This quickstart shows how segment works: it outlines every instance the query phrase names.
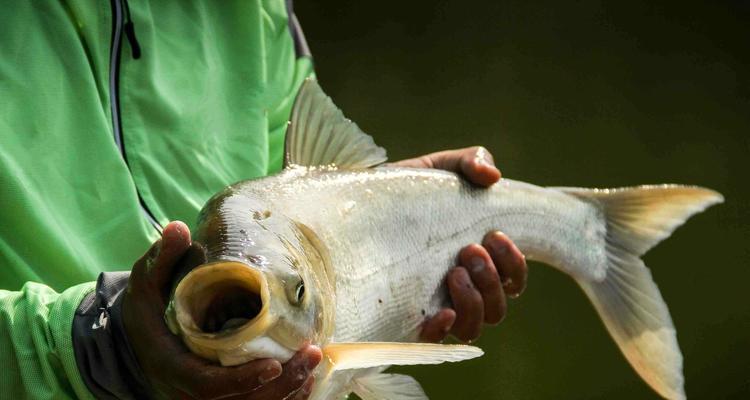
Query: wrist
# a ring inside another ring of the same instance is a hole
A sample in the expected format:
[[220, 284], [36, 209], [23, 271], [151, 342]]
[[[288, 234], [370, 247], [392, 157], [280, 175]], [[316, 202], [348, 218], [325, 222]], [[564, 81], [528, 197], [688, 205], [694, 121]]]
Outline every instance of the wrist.
[[97, 281], [96, 289], [84, 298], [75, 313], [72, 332], [74, 352], [79, 371], [84, 382], [93, 395], [97, 398], [124, 399], [139, 399], [147, 397], [147, 383], [128, 340], [122, 316], [122, 304], [129, 277], [129, 272], [117, 272], [115, 273], [102, 273]]

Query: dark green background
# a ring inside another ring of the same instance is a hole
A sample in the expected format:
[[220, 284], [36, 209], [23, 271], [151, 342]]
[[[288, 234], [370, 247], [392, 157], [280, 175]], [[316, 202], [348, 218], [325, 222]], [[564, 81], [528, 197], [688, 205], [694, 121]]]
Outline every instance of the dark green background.
[[[605, 187], [668, 182], [698, 184], [717, 189], [727, 197], [726, 203], [698, 216], [645, 257], [670, 308], [685, 358], [687, 396], [702, 399], [750, 398], [750, 269], [748, 191], [750, 144], [750, 7], [748, 2], [574, 1], [296, 1], [296, 9], [316, 60], [317, 71], [323, 86], [339, 105], [397, 159], [441, 149], [483, 144], [493, 151], [505, 176], [538, 184]], [[657, 397], [631, 370], [573, 281], [548, 267], [533, 264], [527, 293], [511, 304], [507, 320], [499, 327], [486, 330], [479, 344], [488, 352], [484, 358], [459, 364], [405, 369], [419, 379], [432, 399], [645, 399]]]

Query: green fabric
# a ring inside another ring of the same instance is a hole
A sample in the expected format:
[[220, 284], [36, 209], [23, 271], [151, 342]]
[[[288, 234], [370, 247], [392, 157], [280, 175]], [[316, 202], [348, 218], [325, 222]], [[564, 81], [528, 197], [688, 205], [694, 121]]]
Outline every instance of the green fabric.
[[29, 282], [19, 291], [0, 290], [0, 355], [2, 359], [3, 371], [0, 375], [1, 397], [10, 399], [37, 398], [59, 399], [64, 398], [92, 398], [78, 371], [71, 341], [72, 315], [84, 296], [94, 288], [94, 282], [85, 283], [68, 289], [60, 294], [41, 284]]
[[[296, 58], [284, 1], [171, 2], [128, 0], [143, 56], [133, 60], [128, 42], [123, 36], [119, 78], [122, 125], [127, 165], [114, 141], [110, 103], [110, 51], [112, 32], [112, 11], [110, 1], [84, 0], [63, 2], [6, 2], [0, 20], [0, 148], [0, 289], [22, 292], [2, 292], [2, 343], [1, 365], [17, 366], [20, 376], [39, 376], [46, 384], [23, 385], [24, 380], [3, 379], [0, 394], [28, 390], [27, 397], [81, 393], [77, 378], [70, 363], [70, 321], [83, 289], [92, 285], [67, 290], [59, 297], [53, 293], [96, 278], [101, 271], [127, 270], [158, 236], [139, 207], [138, 192], [161, 225], [178, 218], [192, 225], [201, 206], [211, 195], [229, 183], [268, 174], [281, 168], [284, 131], [295, 95], [303, 79], [313, 73], [310, 59]], [[29, 330], [47, 333], [46, 340], [27, 340]], [[15, 323], [19, 311], [31, 316], [24, 325]], [[41, 282], [52, 289], [26, 283]]]

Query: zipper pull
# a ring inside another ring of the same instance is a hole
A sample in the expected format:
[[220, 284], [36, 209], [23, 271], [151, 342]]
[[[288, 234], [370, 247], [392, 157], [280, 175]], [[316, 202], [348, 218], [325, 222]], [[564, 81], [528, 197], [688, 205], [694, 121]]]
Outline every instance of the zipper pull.
[[126, 36], [130, 45], [131, 49], [132, 57], [135, 59], [139, 59], [141, 56], [141, 48], [137, 40], [135, 33], [134, 25], [132, 21], [129, 7], [128, 0], [121, 0], [121, 5], [124, 9], [125, 13], [125, 23], [123, 27]]
[[124, 31], [130, 45], [132, 52], [132, 57], [135, 59], [139, 59], [141, 56], [141, 49], [136, 37], [135, 32], [134, 25], [132, 20], [128, 20], [124, 26]]

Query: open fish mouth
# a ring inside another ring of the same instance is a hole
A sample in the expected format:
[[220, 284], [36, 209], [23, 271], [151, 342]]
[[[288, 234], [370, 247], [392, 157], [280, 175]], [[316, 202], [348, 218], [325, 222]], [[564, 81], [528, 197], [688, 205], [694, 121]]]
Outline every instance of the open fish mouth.
[[203, 299], [207, 300], [192, 302], [191, 313], [196, 324], [205, 333], [215, 333], [242, 326], [252, 320], [260, 313], [263, 305], [260, 294], [251, 288], [232, 282], [227, 283], [220, 283], [205, 290], [211, 293]]
[[269, 307], [269, 291], [267, 281], [260, 271], [239, 262], [229, 262], [221, 261], [203, 265], [190, 272], [178, 285], [175, 291], [175, 312], [177, 320], [186, 334], [191, 337], [195, 344], [216, 349], [235, 343], [240, 344], [262, 334], [270, 324]]

